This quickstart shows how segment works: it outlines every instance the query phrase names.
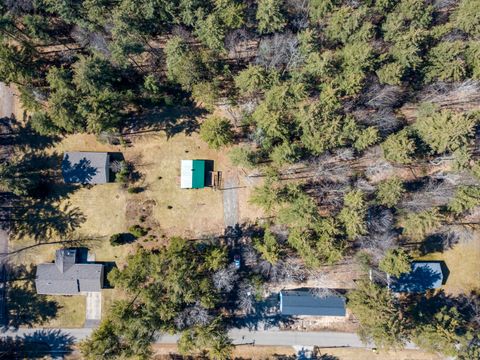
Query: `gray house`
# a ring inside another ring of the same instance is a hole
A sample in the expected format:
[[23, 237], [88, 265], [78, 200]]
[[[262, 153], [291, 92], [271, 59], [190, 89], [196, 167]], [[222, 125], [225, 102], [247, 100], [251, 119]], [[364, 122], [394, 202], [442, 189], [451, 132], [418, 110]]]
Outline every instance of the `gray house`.
[[62, 174], [65, 182], [68, 183], [95, 184], [109, 183], [109, 173], [110, 157], [108, 153], [104, 152], [65, 152], [62, 163]]
[[280, 292], [280, 311], [282, 315], [299, 316], [345, 316], [346, 314], [345, 300], [342, 296], [332, 295], [322, 298], [316, 297], [307, 289], [297, 289], [293, 290], [284, 290]]
[[79, 263], [77, 257], [77, 251], [74, 249], [57, 249], [54, 263], [39, 264], [37, 267], [35, 285], [38, 294], [55, 295], [77, 295], [89, 292], [100, 292], [103, 286], [104, 268], [103, 264], [87, 263]]

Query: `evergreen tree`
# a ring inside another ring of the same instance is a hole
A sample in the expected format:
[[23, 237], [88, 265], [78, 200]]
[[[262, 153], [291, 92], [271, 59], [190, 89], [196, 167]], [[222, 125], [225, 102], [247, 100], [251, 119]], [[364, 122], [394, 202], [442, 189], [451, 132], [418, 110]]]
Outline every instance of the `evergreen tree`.
[[275, 265], [279, 261], [281, 253], [281, 248], [277, 241], [275, 235], [271, 232], [269, 228], [267, 228], [264, 234], [262, 239], [254, 239], [254, 247], [266, 261], [273, 265]]
[[285, 18], [282, 12], [283, 0], [259, 0], [256, 14], [256, 18], [258, 22], [258, 31], [263, 34], [275, 32], [283, 29], [286, 24]]
[[397, 277], [404, 273], [411, 271], [410, 256], [402, 249], [398, 248], [388, 250], [385, 255], [379, 263], [379, 268], [383, 271], [392, 276]]
[[359, 335], [363, 342], [374, 342], [377, 347], [386, 349], [403, 347], [408, 337], [408, 324], [406, 320], [402, 315], [402, 311], [391, 292], [386, 288], [381, 287], [367, 280], [364, 280], [357, 283], [357, 288], [348, 293], [348, 306], [360, 323]]
[[227, 119], [223, 118], [213, 115], [211, 115], [205, 119], [200, 128], [200, 136], [204, 141], [208, 143], [209, 147], [214, 149], [218, 149], [229, 144], [233, 142], [234, 135], [231, 123]]
[[352, 240], [361, 235], [365, 235], [367, 231], [365, 221], [365, 217], [367, 208], [364, 199], [364, 195], [362, 191], [357, 189], [358, 190], [352, 190], [344, 195], [344, 206], [340, 213], [339, 212], [338, 218], [343, 225], [348, 238]]
[[443, 216], [439, 212], [437, 208], [432, 208], [434, 209], [422, 211], [417, 213], [408, 213], [403, 216], [400, 220], [400, 224], [403, 228], [403, 234], [408, 237], [412, 238], [414, 240], [421, 240], [428, 234], [432, 232], [438, 228], [442, 224]]
[[420, 111], [414, 127], [421, 139], [436, 153], [441, 154], [448, 151], [454, 151], [462, 147], [468, 143], [474, 131], [474, 128], [478, 120], [474, 114], [455, 113], [449, 110], [435, 111], [434, 107], [428, 104], [424, 104]]
[[394, 207], [399, 202], [403, 195], [405, 191], [403, 183], [399, 178], [391, 178], [382, 182], [378, 185], [376, 197], [378, 203], [390, 207]]
[[456, 191], [455, 196], [452, 200], [448, 205], [448, 209], [455, 214], [458, 215], [468, 210], [470, 210], [480, 205], [480, 186], [460, 186]]
[[187, 45], [180, 37], [176, 36], [168, 40], [165, 46], [166, 61], [167, 69], [167, 76], [169, 80], [178, 83], [186, 90], [191, 90], [192, 86], [200, 80], [201, 76], [200, 64], [198, 59], [193, 52], [189, 49]]
[[381, 145], [381, 146], [385, 159], [392, 162], [402, 164], [410, 164], [413, 160], [412, 156], [415, 154], [416, 148], [414, 141], [409, 137], [409, 132], [407, 128], [397, 133], [389, 135], [385, 141]]

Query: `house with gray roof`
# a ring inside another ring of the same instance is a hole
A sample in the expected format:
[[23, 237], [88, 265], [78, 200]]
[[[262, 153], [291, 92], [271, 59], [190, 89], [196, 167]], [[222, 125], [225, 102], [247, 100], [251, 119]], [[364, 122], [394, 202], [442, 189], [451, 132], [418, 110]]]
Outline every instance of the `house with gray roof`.
[[104, 264], [88, 263], [79, 263], [76, 249], [60, 249], [56, 251], [54, 263], [46, 263], [37, 265], [35, 282], [37, 294], [54, 295], [80, 295], [89, 292], [100, 292], [103, 286], [104, 268]]
[[392, 291], [398, 293], [417, 293], [424, 292], [430, 289], [436, 289], [441, 287], [444, 281], [444, 272], [442, 268], [443, 263], [440, 261], [413, 261], [411, 264], [411, 271], [403, 274], [398, 277], [392, 277], [389, 286]]
[[345, 301], [344, 297], [336, 295], [332, 295], [321, 298], [315, 296], [307, 289], [296, 289], [294, 290], [282, 290], [280, 293], [280, 311], [282, 315], [297, 316], [346, 316], [346, 311]]
[[110, 155], [106, 152], [65, 152], [62, 162], [62, 174], [65, 182], [68, 183], [93, 184], [103, 184], [109, 182], [110, 162]]

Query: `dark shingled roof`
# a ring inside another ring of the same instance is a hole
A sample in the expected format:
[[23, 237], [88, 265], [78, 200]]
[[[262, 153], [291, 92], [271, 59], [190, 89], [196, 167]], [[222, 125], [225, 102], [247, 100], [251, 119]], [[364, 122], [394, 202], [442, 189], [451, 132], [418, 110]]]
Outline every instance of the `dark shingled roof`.
[[103, 265], [91, 263], [76, 263], [76, 251], [73, 249], [61, 249], [56, 251], [55, 263], [41, 264], [37, 266], [36, 277], [35, 283], [38, 294], [65, 295], [75, 295], [81, 292], [91, 292], [100, 291], [103, 285]]
[[62, 163], [62, 174], [65, 182], [68, 183], [95, 184], [109, 183], [109, 154], [102, 152], [65, 152]]
[[424, 292], [429, 289], [435, 289], [440, 287], [443, 282], [443, 273], [441, 265], [441, 262], [412, 262], [410, 272], [403, 274], [398, 278], [392, 278], [390, 285], [390, 288], [395, 292], [404, 292], [413, 293]]
[[308, 289], [298, 289], [296, 290], [285, 290], [280, 292], [280, 310], [283, 315], [287, 315], [298, 316], [302, 315], [319, 316], [346, 316], [345, 300], [344, 297], [333, 295], [322, 298], [314, 297]]

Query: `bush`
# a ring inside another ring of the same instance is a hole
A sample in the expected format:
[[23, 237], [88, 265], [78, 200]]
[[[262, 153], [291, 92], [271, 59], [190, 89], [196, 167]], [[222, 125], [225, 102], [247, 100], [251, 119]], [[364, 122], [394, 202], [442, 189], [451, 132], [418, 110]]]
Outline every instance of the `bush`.
[[135, 238], [132, 234], [128, 233], [119, 233], [111, 235], [110, 240], [110, 244], [113, 246], [118, 246], [126, 244], [131, 242], [136, 239]]
[[131, 235], [132, 235], [136, 238], [139, 238], [144, 236], [148, 234], [148, 229], [146, 229], [139, 225], [134, 225], [130, 227], [129, 227], [128, 231], [129, 231]]
[[135, 194], [140, 193], [144, 191], [144, 188], [142, 187], [131, 187], [126, 191], [131, 194]]
[[122, 161], [120, 163], [118, 172], [116, 172], [115, 177], [115, 181], [119, 183], [125, 184], [129, 182], [130, 178], [130, 168], [126, 162]]

